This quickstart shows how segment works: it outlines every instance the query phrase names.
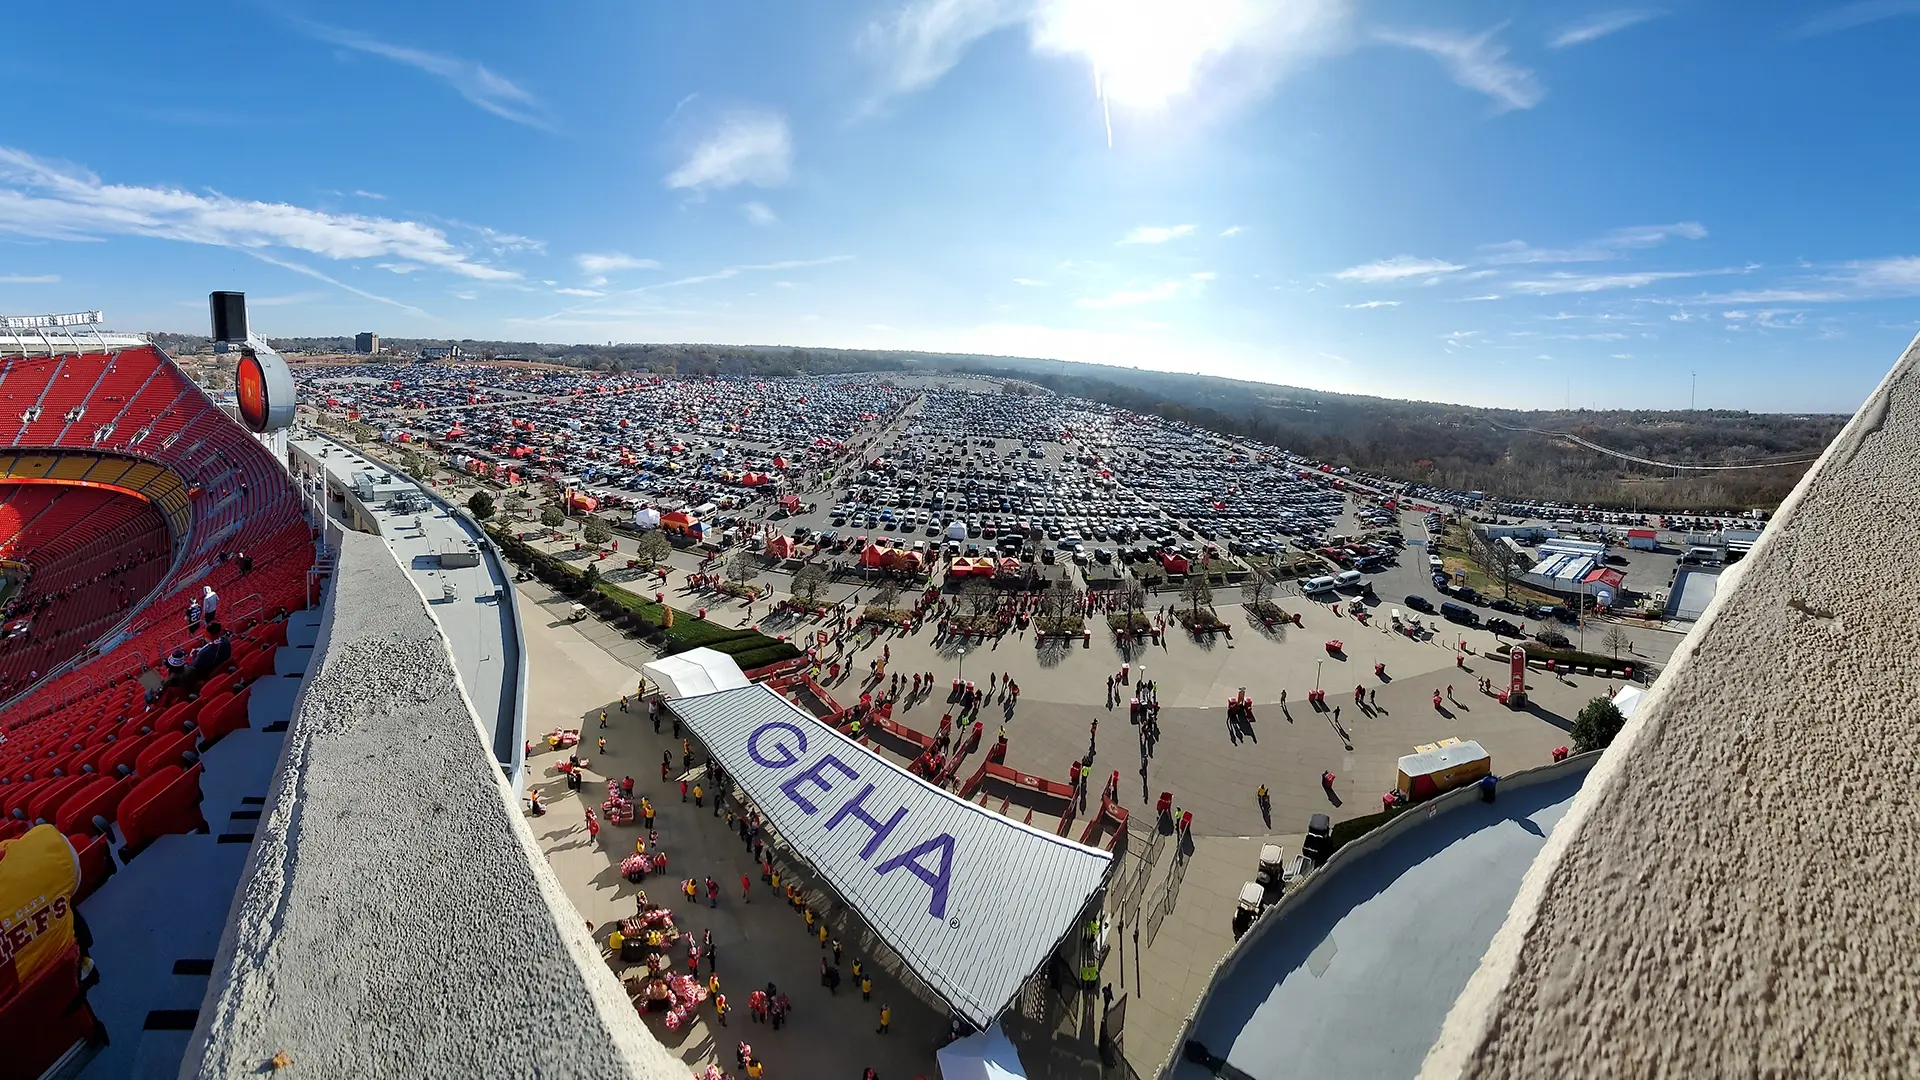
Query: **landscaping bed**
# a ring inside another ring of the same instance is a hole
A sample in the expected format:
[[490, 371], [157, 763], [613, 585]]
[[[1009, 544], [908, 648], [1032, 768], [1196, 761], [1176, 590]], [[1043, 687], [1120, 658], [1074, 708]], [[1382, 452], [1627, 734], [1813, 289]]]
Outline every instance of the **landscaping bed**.
[[1243, 610], [1266, 626], [1271, 627], [1276, 624], [1293, 625], [1294, 617], [1269, 600], [1244, 605]]
[[1154, 622], [1142, 613], [1110, 613], [1106, 616], [1109, 629], [1115, 633], [1130, 632], [1136, 634], [1146, 634], [1152, 632]]
[[1189, 608], [1175, 610], [1175, 618], [1191, 633], [1198, 634], [1225, 631], [1230, 632], [1230, 626], [1222, 620], [1218, 616], [1211, 608], [1203, 608], [1197, 611]]
[[[1522, 644], [1529, 661], [1547, 662], [1552, 661], [1562, 668], [1570, 666], [1591, 667], [1611, 671], [1633, 667], [1637, 669], [1645, 667], [1645, 663], [1638, 658], [1620, 660], [1597, 654], [1568, 649], [1557, 649], [1534, 642], [1527, 642]], [[1492, 654], [1503, 658], [1509, 656], [1513, 645], [1503, 643], [1492, 650]]]
[[1082, 636], [1086, 631], [1084, 616], [1074, 615], [1070, 616], [1037, 618], [1035, 622], [1036, 633], [1049, 636], [1066, 636], [1075, 637]]

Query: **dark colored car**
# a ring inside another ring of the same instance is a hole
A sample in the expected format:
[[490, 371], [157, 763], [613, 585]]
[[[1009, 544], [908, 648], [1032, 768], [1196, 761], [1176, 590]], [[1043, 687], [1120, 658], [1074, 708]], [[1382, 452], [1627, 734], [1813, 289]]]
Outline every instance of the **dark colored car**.
[[1534, 637], [1543, 644], [1551, 647], [1564, 648], [1571, 646], [1571, 640], [1565, 635], [1555, 630], [1542, 630], [1536, 632]]
[[1434, 609], [1433, 603], [1425, 598], [1416, 594], [1407, 596], [1404, 602], [1411, 609], [1425, 613], [1433, 613]]
[[1520, 637], [1520, 627], [1511, 621], [1501, 618], [1491, 618], [1485, 624], [1485, 628], [1499, 636], [1510, 637]]
[[1503, 613], [1520, 615], [1525, 613], [1522, 605], [1505, 598], [1497, 598], [1489, 602], [1488, 606], [1492, 609]]

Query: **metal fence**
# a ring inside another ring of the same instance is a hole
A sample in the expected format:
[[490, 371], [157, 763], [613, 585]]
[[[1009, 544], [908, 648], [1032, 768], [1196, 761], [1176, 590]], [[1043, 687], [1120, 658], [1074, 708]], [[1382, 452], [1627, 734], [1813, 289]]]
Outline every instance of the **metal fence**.
[[1146, 933], [1146, 945], [1151, 946], [1164, 919], [1176, 904], [1188, 859], [1184, 851], [1177, 851], [1169, 869], [1166, 881], [1148, 912], [1144, 926]]

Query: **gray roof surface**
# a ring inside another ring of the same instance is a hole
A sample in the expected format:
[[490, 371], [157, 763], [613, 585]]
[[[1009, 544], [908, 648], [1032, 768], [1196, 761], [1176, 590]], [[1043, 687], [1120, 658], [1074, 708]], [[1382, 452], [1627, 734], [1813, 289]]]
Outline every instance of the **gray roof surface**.
[[[436, 495], [396, 473], [395, 481], [436, 501], [427, 511], [399, 512], [386, 505], [368, 507], [380, 527], [382, 539], [424, 598], [452, 652], [465, 687], [487, 731], [495, 758], [511, 776], [516, 773], [524, 737], [521, 706], [522, 652], [517, 626], [517, 599], [510, 576], [484, 532], [463, 515], [451, 513]], [[313, 435], [293, 442], [324, 463], [329, 472], [344, 479], [363, 472], [385, 473], [389, 470], [330, 439]], [[481, 559], [475, 567], [441, 568], [438, 553], [463, 548], [468, 542], [480, 547]], [[322, 447], [334, 448], [322, 459], [318, 453]]]
[[1111, 855], [1032, 828], [933, 786], [811, 717], [763, 684], [673, 701], [671, 706], [787, 842], [957, 1012], [983, 1028], [999, 1014], [1069, 932], [1105, 879]]
[[[1269, 916], [1283, 921], [1261, 926], [1194, 1022], [1193, 1037], [1256, 1080], [1279, 1080], [1283, 1077], [1413, 1077], [1517, 894], [1522, 878], [1585, 779], [1585, 770], [1513, 790], [1502, 788], [1497, 803], [1467, 802], [1394, 835], [1382, 847], [1333, 866], [1296, 908]], [[1204, 1080], [1211, 1074], [1183, 1060], [1172, 1073], [1174, 1080]]]

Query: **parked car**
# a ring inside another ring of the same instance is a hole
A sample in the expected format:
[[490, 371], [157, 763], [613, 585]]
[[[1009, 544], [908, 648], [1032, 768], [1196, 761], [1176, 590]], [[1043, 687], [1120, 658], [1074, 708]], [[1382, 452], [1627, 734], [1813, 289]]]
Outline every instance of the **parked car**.
[[1415, 594], [1405, 597], [1405, 604], [1410, 608], [1417, 611], [1430, 614], [1435, 610], [1432, 602], [1420, 595]]
[[1539, 630], [1534, 635], [1535, 639], [1548, 646], [1558, 648], [1568, 648], [1571, 644], [1570, 638], [1556, 630]]
[[1485, 627], [1498, 636], [1509, 637], [1520, 637], [1520, 627], [1511, 621], [1501, 618], [1493, 618], [1486, 621]]
[[1487, 606], [1496, 611], [1517, 615], [1525, 613], [1523, 606], [1511, 600], [1504, 598], [1496, 598], [1489, 602]]

